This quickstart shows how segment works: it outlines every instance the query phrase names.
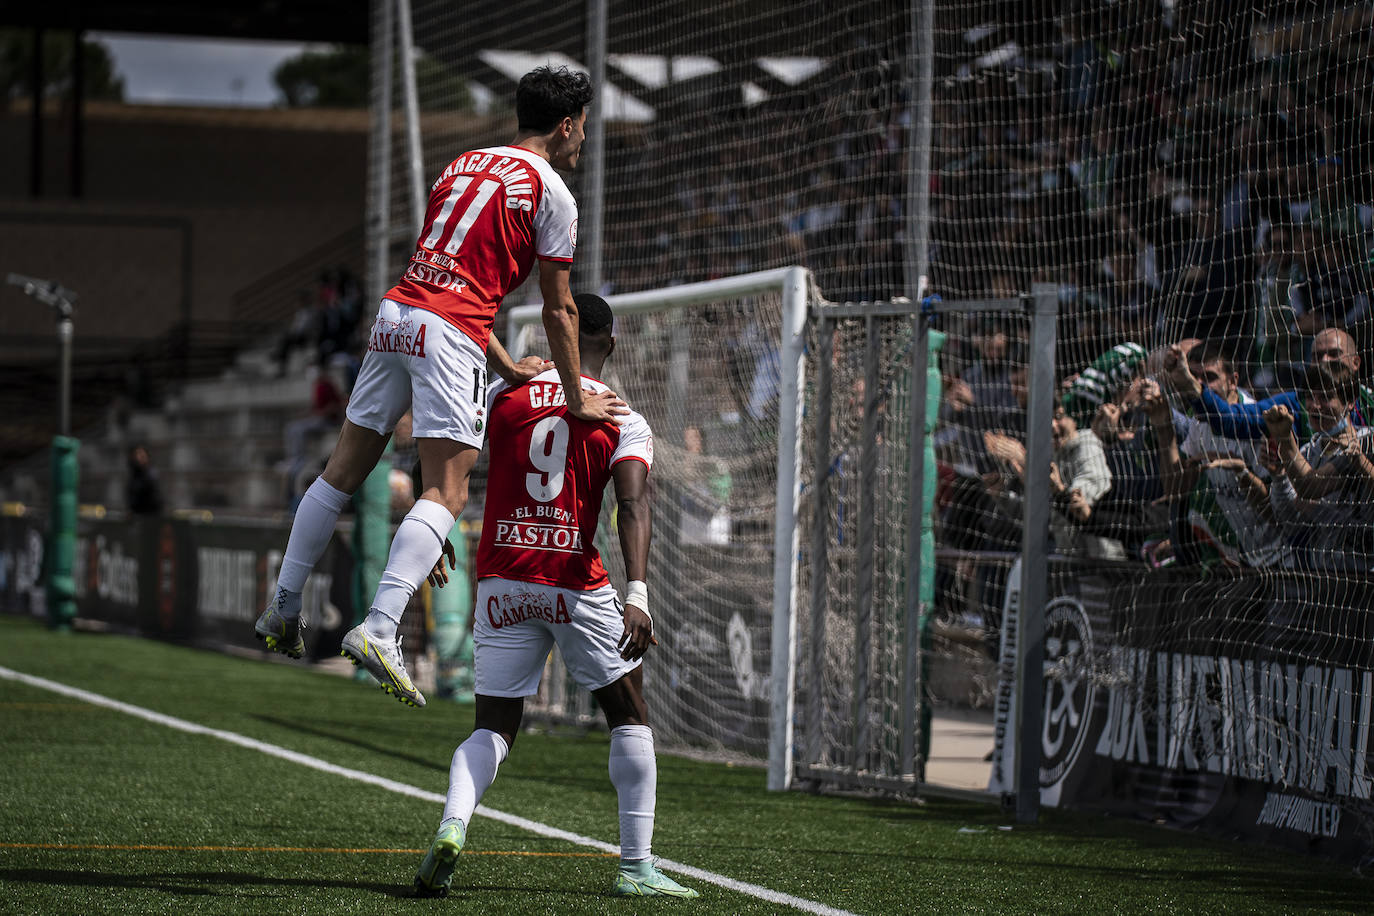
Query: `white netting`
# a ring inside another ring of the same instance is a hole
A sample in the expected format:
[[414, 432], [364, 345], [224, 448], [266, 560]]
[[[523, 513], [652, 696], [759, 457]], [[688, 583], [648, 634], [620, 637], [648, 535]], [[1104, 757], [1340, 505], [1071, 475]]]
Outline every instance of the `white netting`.
[[[917, 90], [920, 8], [893, 2], [831, 3], [722, 0], [705, 9], [682, 3], [608, 4], [603, 277], [611, 292], [651, 289], [789, 264], [807, 266], [829, 300], [881, 301], [915, 294], [907, 278], [926, 261], [931, 290], [949, 300], [1013, 296], [1050, 283], [1059, 301], [1056, 373], [1079, 434], [1060, 443], [1057, 464], [1082, 476], [1056, 501], [1053, 548], [1082, 562], [1120, 562], [1140, 577], [1160, 563], [1210, 596], [1196, 615], [1160, 628], [1167, 588], [1140, 587], [1114, 598], [1141, 612], [1116, 641], [1161, 652], [1265, 653], [1368, 672], [1367, 568], [1374, 516], [1365, 427], [1374, 398], [1359, 388], [1350, 423], [1335, 440], [1310, 440], [1335, 419], [1307, 411], [1308, 362], [1368, 356], [1374, 192], [1371, 176], [1371, 10], [1368, 4], [1120, 2], [932, 4], [933, 82], [928, 110]], [[939, 576], [927, 688], [938, 703], [987, 707], [1010, 553], [1019, 547], [1017, 451], [1025, 429], [1016, 376], [1029, 362], [1026, 319], [1013, 313], [942, 316], [945, 392], [939, 443]], [[472, 88], [426, 116], [425, 180], [463, 148], [510, 139], [514, 79], [543, 60], [586, 65], [589, 25], [579, 4], [551, 18], [544, 5], [516, 0], [489, 14], [430, 1], [415, 4], [415, 36], [423, 56]], [[1281, 484], [1263, 423], [1205, 431], [1202, 407], [1176, 395], [1154, 425], [1136, 379], [1162, 375], [1162, 347], [1194, 337], [1193, 372], [1225, 402], [1287, 391], [1305, 453]], [[672, 387], [631, 399], [661, 414], [659, 437], [678, 449], [690, 420], [701, 422], [705, 453], [724, 460], [735, 493], [750, 485], [768, 502], [772, 492], [734, 465], [760, 446], [731, 427], [717, 429]], [[889, 771], [892, 709], [837, 711], [812, 761]], [[767, 626], [735, 593], [769, 588], [768, 557], [756, 558], [755, 580], [722, 563], [692, 564], [683, 553], [688, 588], [721, 591], [721, 645], [735, 609], [748, 626]], [[901, 590], [897, 571], [875, 559], [871, 676], [863, 688], [832, 687], [837, 708], [885, 695], [882, 623]], [[900, 543], [901, 466], [883, 439], [873, 513], [888, 513], [873, 540], [876, 559]], [[664, 340], [664, 358], [626, 386], [665, 377], [677, 349], [720, 346], [725, 336], [692, 318], [675, 344], [670, 328], [646, 330], [646, 346]], [[854, 515], [835, 517], [834, 608], [856, 608], [860, 581], [839, 539]], [[857, 328], [841, 325], [832, 385], [836, 407], [853, 394], [853, 369], [840, 358]], [[1258, 580], [1263, 599], [1205, 590], [1221, 576]], [[923, 112], [932, 121], [929, 176], [912, 150]], [[1363, 707], [1362, 679], [1338, 677], [1334, 701]], [[724, 485], [708, 461], [694, 503], [708, 507]], [[747, 425], [751, 395], [737, 378], [726, 400]], [[769, 515], [752, 500], [730, 510], [731, 539], [741, 535], [743, 512]], [[828, 681], [854, 684], [860, 642]], [[929, 251], [913, 250], [921, 219], [927, 190]], [[884, 360], [901, 350], [898, 331], [882, 331]], [[856, 445], [837, 425], [832, 462]], [[763, 637], [753, 631], [754, 671], [765, 671]], [[1180, 446], [1176, 470], [1162, 441], [1171, 427]], [[722, 351], [712, 372], [729, 374], [739, 357]], [[871, 749], [858, 748], [855, 728], [881, 738]], [[406, 185], [393, 158], [393, 196]], [[569, 185], [583, 195], [585, 168]]]
[[[607, 362], [602, 379], [647, 419], [654, 434], [654, 462], [650, 477], [654, 521], [648, 577], [649, 600], [659, 642], [644, 672], [657, 741], [668, 747], [696, 747], [762, 759], [767, 753], [775, 495], [779, 430], [781, 286], [775, 283], [770, 290], [682, 305], [668, 289], [659, 305], [616, 316], [616, 350]], [[569, 688], [561, 664], [553, 663], [532, 713], [562, 719], [590, 714], [585, 698]], [[613, 487], [607, 491], [596, 543], [614, 584], [624, 588], [623, 561], [615, 528]], [[548, 354], [537, 310], [512, 336], [516, 352]]]
[[[1051, 592], [1082, 603], [1096, 638], [1090, 652], [1051, 625], [1043, 781], [1060, 789], [1051, 738], [1066, 726], [1051, 713], [1080, 700], [1083, 683], [1109, 693], [1115, 732], [1089, 748], [1115, 765], [1116, 792], [1172, 821], [1192, 824], [1222, 802], [1262, 785], [1272, 809], [1307, 811], [1317, 799], [1369, 829], [1367, 749], [1359, 719], [1369, 699], [1369, 573], [1374, 557], [1374, 445], [1366, 428], [1374, 399], [1359, 383], [1359, 353], [1369, 338], [1374, 187], [1370, 177], [1370, 8], [1344, 3], [1256, 4], [1076, 3], [1049, 17], [1041, 7], [965, 5], [937, 11], [931, 282], [948, 299], [1005, 297], [1045, 282], [1058, 290], [1057, 402], [1067, 416], [1055, 422], [1054, 459], [1065, 488], [1052, 483], [1051, 550], [1076, 561], [1051, 578]], [[984, 653], [966, 683], [988, 684], [1007, 597], [1009, 558], [991, 552], [1019, 549], [1025, 403], [1026, 331], [1018, 318], [949, 314], [941, 458], [946, 477], [939, 532], [942, 554], [937, 629]], [[1242, 405], [1274, 396], [1294, 419], [1292, 435], [1278, 416]], [[1168, 369], [1174, 344], [1183, 344], [1192, 378]], [[1313, 376], [1310, 366], [1344, 363], [1352, 377]], [[1270, 810], [1250, 826], [1276, 824]]]
[[[901, 295], [902, 144], [906, 113], [898, 64], [905, 53], [907, 7], [890, 1], [836, 4], [726, 0], [703, 10], [690, 4], [608, 3], [607, 89], [594, 104], [606, 116], [604, 284], [614, 293], [656, 288], [804, 262], [836, 299]], [[586, 8], [566, 3], [552, 16], [546, 4], [520, 0], [484, 11], [431, 0], [412, 2], [416, 50], [431, 70], [420, 72], [426, 185], [454, 156], [472, 147], [508, 142], [514, 135], [513, 103], [516, 80], [540, 63], [588, 66]], [[394, 89], [393, 224], [410, 219], [400, 83]], [[586, 184], [586, 163], [567, 180], [580, 199]], [[575, 271], [574, 284], [590, 282]]]
[[866, 777], [895, 778], [909, 772], [903, 764], [903, 693], [907, 640], [920, 638], [916, 628], [906, 629], [908, 559], [917, 539], [909, 533], [911, 462], [911, 354], [913, 322], [909, 315], [869, 318], [851, 317], [812, 323], [809, 329], [803, 457], [798, 598], [798, 758], [815, 778], [862, 774]]

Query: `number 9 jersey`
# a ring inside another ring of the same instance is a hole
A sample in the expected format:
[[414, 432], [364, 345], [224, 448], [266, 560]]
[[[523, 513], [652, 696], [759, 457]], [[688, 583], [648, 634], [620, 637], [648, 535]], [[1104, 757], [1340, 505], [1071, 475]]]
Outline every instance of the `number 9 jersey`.
[[384, 298], [434, 312], [458, 328], [485, 351], [494, 320], [503, 298], [523, 283], [537, 259], [571, 264], [576, 246], [577, 203], [556, 170], [544, 158], [521, 147], [505, 146], [467, 152], [453, 161], [431, 186], [423, 227], [404, 275]]
[[[653, 459], [652, 433], [643, 416], [631, 410], [620, 425], [582, 421], [568, 414], [558, 371], [550, 369], [517, 388], [498, 382], [489, 393], [489, 470], [482, 532], [476, 559], [477, 578], [495, 577], [585, 591], [608, 585], [608, 578], [594, 540], [604, 492], [617, 462], [636, 459], [651, 468]], [[584, 375], [581, 387], [594, 393], [606, 390], [607, 386]]]

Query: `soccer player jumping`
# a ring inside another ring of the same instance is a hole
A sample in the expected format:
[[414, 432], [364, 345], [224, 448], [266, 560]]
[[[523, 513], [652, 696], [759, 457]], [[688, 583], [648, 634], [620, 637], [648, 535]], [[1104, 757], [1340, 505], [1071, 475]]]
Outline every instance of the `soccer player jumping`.
[[[496, 384], [490, 397], [491, 452], [483, 528], [476, 559], [478, 583], [475, 627], [476, 727], [452, 757], [449, 788], [440, 826], [414, 880], [420, 894], [446, 894], [474, 810], [517, 738], [525, 697], [536, 693], [547, 655], [556, 644], [573, 679], [594, 694], [610, 728], [609, 774], [618, 796], [621, 860], [612, 895], [698, 897], [655, 868], [650, 853], [656, 794], [656, 759], [642, 686], [642, 657], [654, 640], [645, 581], [652, 525], [646, 479], [653, 459], [652, 434], [644, 418], [632, 410], [620, 426], [577, 419], [566, 406], [558, 375], [547, 370], [526, 383]], [[584, 387], [588, 397], [607, 389], [597, 378], [614, 347], [611, 309], [599, 296], [577, 296]], [[609, 580], [594, 542], [603, 493], [613, 479], [616, 494], [618, 534], [628, 582], [623, 606]]]
[[488, 365], [509, 384], [520, 384], [545, 369], [546, 362], [533, 358], [514, 363], [491, 331], [503, 297], [520, 285], [538, 259], [544, 326], [571, 418], [615, 424], [628, 409], [611, 391], [584, 394], [580, 384], [577, 313], [568, 280], [576, 242], [576, 202], [555, 169], [573, 170], [579, 161], [591, 88], [585, 74], [543, 66], [523, 76], [516, 91], [518, 134], [510, 145], [467, 152], [452, 162], [432, 185], [424, 223], [405, 274], [382, 300], [340, 436], [321, 476], [306, 490], [294, 520], [281, 566], [275, 598], [255, 623], [255, 634], [272, 649], [298, 659], [304, 652], [300, 616], [303, 586], [330, 538], [340, 511], [377, 463], [399, 418], [411, 409], [425, 490], [397, 531], [367, 619], [344, 636], [341, 653], [373, 675], [385, 691], [414, 707], [425, 702], [406, 671], [396, 633], [403, 611], [417, 586], [433, 568], [448, 534], [467, 501], [469, 477], [483, 442]]

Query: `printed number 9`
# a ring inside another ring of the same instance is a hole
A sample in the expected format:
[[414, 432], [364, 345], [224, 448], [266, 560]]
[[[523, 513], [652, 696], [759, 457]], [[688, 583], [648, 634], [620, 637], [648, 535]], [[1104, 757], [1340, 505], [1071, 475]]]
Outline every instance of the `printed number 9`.
[[531, 497], [541, 502], [550, 502], [563, 490], [569, 434], [569, 426], [561, 416], [550, 416], [539, 421], [533, 429], [529, 450], [530, 464], [540, 472], [526, 474], [526, 487]]

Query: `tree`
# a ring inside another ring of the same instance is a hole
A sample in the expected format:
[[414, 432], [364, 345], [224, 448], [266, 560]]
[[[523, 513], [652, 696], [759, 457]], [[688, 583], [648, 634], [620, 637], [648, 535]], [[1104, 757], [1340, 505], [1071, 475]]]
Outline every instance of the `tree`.
[[366, 46], [341, 46], [325, 51], [307, 51], [280, 64], [272, 75], [275, 83], [284, 96], [287, 107], [365, 108], [369, 105], [370, 56]]
[[[281, 63], [272, 76], [288, 107], [366, 108], [370, 100], [371, 63], [369, 49], [365, 46], [339, 45], [324, 51], [308, 50]], [[466, 83], [441, 64], [419, 53], [416, 65], [420, 108], [427, 110], [470, 110], [472, 102]]]
[[[0, 29], [0, 99], [28, 98], [32, 93], [33, 29]], [[83, 94], [86, 99], [123, 101], [125, 89], [123, 78], [116, 73], [113, 60], [107, 48], [98, 42], [83, 40], [81, 44], [84, 72]], [[47, 30], [43, 34], [43, 96], [50, 98], [67, 96], [71, 93], [73, 68], [73, 45], [71, 33]]]

